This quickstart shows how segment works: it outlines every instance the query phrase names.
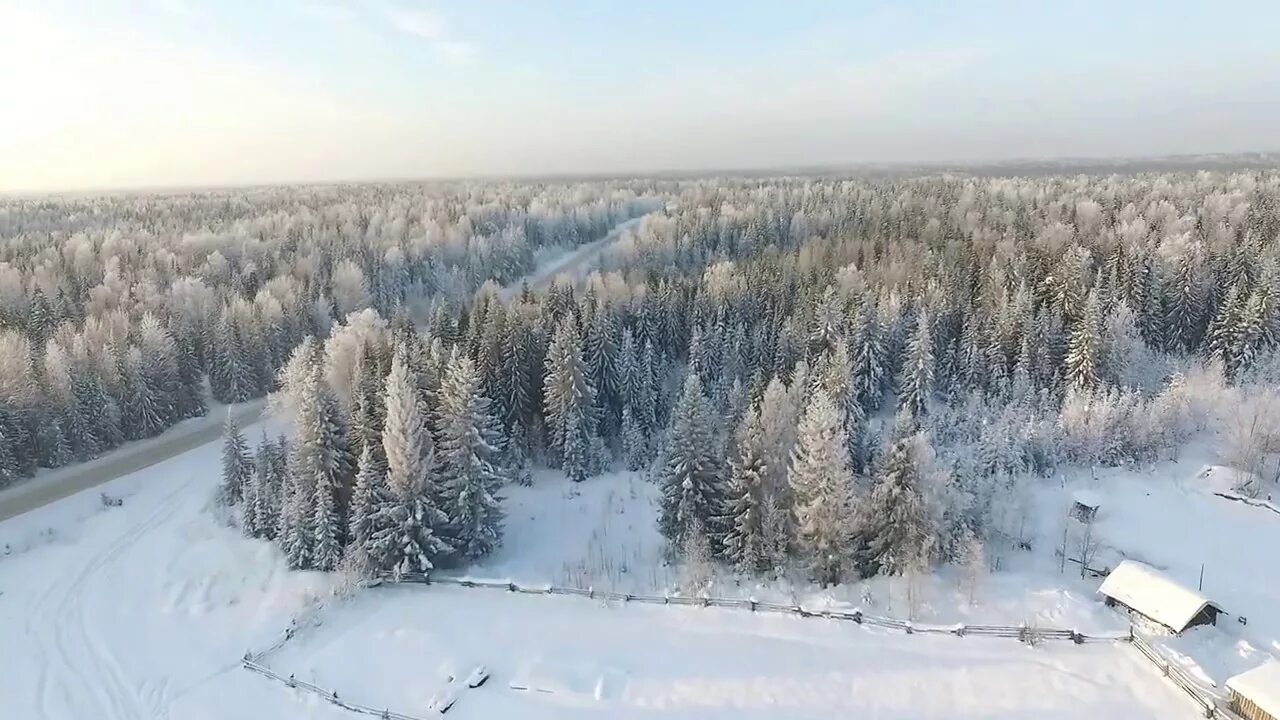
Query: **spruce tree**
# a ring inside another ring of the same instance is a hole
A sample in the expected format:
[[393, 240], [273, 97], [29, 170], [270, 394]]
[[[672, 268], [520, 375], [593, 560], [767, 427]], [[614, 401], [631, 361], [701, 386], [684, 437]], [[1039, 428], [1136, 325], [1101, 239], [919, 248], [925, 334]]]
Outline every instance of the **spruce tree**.
[[233, 417], [228, 413], [224, 428], [224, 443], [222, 455], [222, 481], [218, 495], [218, 502], [223, 505], [235, 505], [241, 501], [246, 486], [251, 482], [254, 471], [253, 465], [245, 439]]
[[862, 533], [865, 539], [865, 555], [862, 559], [862, 570], [867, 573], [901, 574], [916, 566], [924, 549], [933, 535], [930, 520], [921, 490], [922, 475], [914, 445], [916, 439], [906, 428], [900, 427], [886, 454], [875, 484], [862, 512]]
[[661, 491], [659, 525], [662, 533], [674, 547], [682, 547], [691, 526], [696, 522], [707, 535], [712, 552], [719, 552], [723, 541], [725, 506], [725, 482], [713, 418], [698, 375], [690, 370], [686, 378], [680, 398], [672, 412], [667, 447], [657, 469], [656, 479]]
[[474, 364], [469, 358], [454, 351], [442, 382], [438, 415], [438, 457], [441, 470], [440, 484], [444, 509], [450, 520], [450, 541], [461, 559], [476, 560], [486, 555], [501, 542], [503, 516], [499, 493], [502, 486], [511, 482], [513, 469], [507, 466], [506, 440], [496, 419], [491, 415], [489, 399], [481, 394], [480, 379]]
[[765, 484], [767, 471], [766, 450], [762, 424], [758, 410], [749, 408], [738, 427], [736, 455], [732, 463], [728, 489], [727, 512], [728, 519], [724, 547], [725, 558], [741, 571], [752, 573], [767, 569], [770, 558], [765, 545], [767, 533], [765, 505], [767, 497]]
[[935, 366], [933, 350], [933, 338], [931, 318], [926, 310], [922, 309], [918, 314], [915, 331], [910, 338], [899, 384], [899, 411], [908, 413], [915, 417], [923, 417], [927, 412], [933, 389]]
[[550, 448], [560, 461], [560, 466], [573, 481], [581, 481], [591, 474], [591, 469], [595, 464], [593, 457], [594, 421], [591, 411], [594, 401], [594, 393], [586, 374], [578, 335], [570, 319], [561, 322], [547, 352], [544, 397]]
[[853, 479], [851, 474], [843, 414], [824, 390], [814, 392], [799, 424], [796, 444], [791, 459], [789, 480], [795, 500], [796, 541], [799, 550], [807, 560], [814, 578], [824, 586], [838, 583], [844, 575], [854, 529], [855, 512]]
[[419, 394], [417, 379], [411, 371], [406, 345], [396, 348], [386, 386], [386, 413], [382, 441], [387, 464], [387, 497], [374, 511], [369, 554], [380, 561], [381, 568], [398, 573], [413, 572], [428, 572], [454, 550], [443, 536], [448, 527], [448, 517], [440, 506], [440, 501], [433, 439], [428, 427]]
[[1073, 325], [1069, 339], [1065, 361], [1066, 380], [1069, 387], [1079, 389], [1091, 389], [1098, 384], [1100, 373], [1099, 367], [1101, 348], [1099, 307], [1097, 297], [1091, 294], [1080, 316]]

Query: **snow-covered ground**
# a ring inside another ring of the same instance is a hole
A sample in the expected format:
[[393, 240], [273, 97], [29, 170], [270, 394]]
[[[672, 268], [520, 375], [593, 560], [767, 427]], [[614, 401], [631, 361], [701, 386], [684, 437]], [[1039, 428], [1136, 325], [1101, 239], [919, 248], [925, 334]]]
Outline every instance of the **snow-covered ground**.
[[1218, 479], [1225, 473], [1211, 464], [1213, 457], [1202, 445], [1192, 445], [1179, 461], [1166, 461], [1147, 468], [1119, 468], [1070, 474], [1060, 487], [1047, 487], [1039, 494], [1040, 544], [1054, 547], [1061, 539], [1061, 522], [1073, 494], [1082, 489], [1095, 494], [1101, 502], [1093, 531], [1101, 546], [1095, 565], [1114, 566], [1118, 558], [1136, 559], [1160, 569], [1166, 575], [1193, 589], [1200, 587], [1203, 566], [1203, 593], [1226, 611], [1216, 627], [1193, 628], [1179, 637], [1162, 639], [1159, 643], [1173, 658], [1207, 683], [1221, 687], [1226, 678], [1262, 663], [1269, 656], [1280, 656], [1280, 516], [1268, 508], [1235, 501], [1214, 494], [1224, 489]]
[[[426, 716], [425, 707], [446, 688], [448, 677], [464, 678], [478, 663], [488, 667], [492, 678], [479, 689], [460, 689], [449, 718], [492, 718], [808, 718], [1192, 718], [1195, 709], [1131, 650], [1120, 644], [1074, 646], [1067, 643], [1029, 648], [1012, 641], [884, 633], [846, 623], [716, 609], [608, 605], [583, 598], [513, 594], [439, 586], [403, 586], [374, 589], [326, 613], [324, 624], [305, 633], [269, 660], [269, 665], [339, 693], [346, 700]], [[282, 716], [306, 703], [284, 688], [272, 710]]]
[[[219, 442], [0, 523], [0, 639], [0, 691], [7, 717], [64, 720], [84, 718], [330, 718], [345, 712], [239, 668], [242, 653], [268, 645], [292, 619], [323, 601], [322, 625], [306, 630], [265, 662], [277, 670], [336, 689], [352, 701], [421, 714], [448, 674], [461, 675], [483, 662], [494, 674], [487, 686], [461, 692], [451, 717], [559, 717], [606, 713], [610, 717], [830, 717], [834, 713], [871, 717], [1192, 717], [1196, 708], [1131, 649], [1121, 644], [1044, 643], [1032, 649], [1011, 640], [905, 635], [829, 621], [716, 609], [622, 605], [562, 596], [529, 596], [443, 586], [383, 587], [341, 601], [331, 596], [332, 577], [287, 571], [272, 545], [243, 538], [218, 520], [209, 502], [218, 479]], [[1117, 470], [1047, 482], [1037, 495], [1040, 531], [1033, 548], [981, 582], [973, 602], [959, 589], [955, 570], [943, 569], [925, 581], [914, 606], [905, 602], [903, 582], [879, 580], [821, 591], [794, 578], [763, 584], [732, 577], [716, 578], [711, 594], [843, 607], [931, 622], [1031, 623], [1097, 633], [1124, 630], [1124, 619], [1103, 607], [1094, 594], [1098, 581], [1058, 572], [1053, 552], [1057, 521], [1074, 491], [1088, 488], [1102, 501], [1096, 528], [1109, 553], [1145, 560], [1193, 586], [1205, 562], [1205, 590], [1233, 614], [1250, 617], [1163, 641], [1165, 651], [1212, 683], [1278, 652], [1274, 547], [1280, 547], [1280, 515], [1217, 497], [1194, 483], [1202, 457], [1141, 471]], [[532, 487], [506, 488], [507, 532], [503, 548], [469, 573], [518, 581], [641, 591], [674, 591], [681, 585], [680, 569], [666, 566], [653, 519], [654, 488], [635, 473], [615, 473], [575, 484], [554, 473], [538, 473]], [[125, 499], [123, 507], [103, 507], [99, 491]]]

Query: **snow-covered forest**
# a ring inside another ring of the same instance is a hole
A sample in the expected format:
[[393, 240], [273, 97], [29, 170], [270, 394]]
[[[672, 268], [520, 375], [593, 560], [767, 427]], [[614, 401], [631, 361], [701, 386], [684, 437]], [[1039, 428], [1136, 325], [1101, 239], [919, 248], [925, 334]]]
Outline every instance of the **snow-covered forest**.
[[[874, 574], [903, 574], [1014, 549], [1027, 542], [1029, 489], [1063, 465], [1105, 466], [1154, 460], [1171, 453], [1226, 408], [1225, 443], [1246, 495], [1275, 491], [1280, 431], [1280, 172], [1017, 178], [929, 177], [893, 180], [792, 178], [380, 185], [241, 190], [196, 194], [0, 200], [0, 486], [159, 432], [178, 421], [268, 393], [293, 432], [281, 438], [251, 438], [228, 426], [221, 497], [247, 534], [277, 541], [292, 568], [406, 572], [465, 565], [502, 543], [502, 488], [548, 466], [580, 481], [615, 467], [644, 472], [659, 488], [658, 523], [674, 557], [766, 576], [799, 567], [824, 586]], [[644, 219], [605, 250], [588, 278], [511, 288], [545, 262], [642, 215]]]

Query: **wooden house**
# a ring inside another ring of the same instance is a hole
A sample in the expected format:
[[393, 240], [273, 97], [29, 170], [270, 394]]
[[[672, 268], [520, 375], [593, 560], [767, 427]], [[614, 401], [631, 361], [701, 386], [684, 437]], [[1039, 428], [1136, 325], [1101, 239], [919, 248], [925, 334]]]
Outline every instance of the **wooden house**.
[[1145, 564], [1131, 560], [1124, 560], [1108, 575], [1098, 592], [1105, 597], [1107, 606], [1120, 607], [1133, 614], [1138, 615], [1176, 634], [1197, 625], [1215, 625], [1218, 615], [1222, 613], [1221, 607], [1201, 594], [1182, 585]]
[[1230, 694], [1230, 708], [1245, 720], [1280, 720], [1280, 661], [1270, 660], [1262, 665], [1227, 680], [1226, 685]]

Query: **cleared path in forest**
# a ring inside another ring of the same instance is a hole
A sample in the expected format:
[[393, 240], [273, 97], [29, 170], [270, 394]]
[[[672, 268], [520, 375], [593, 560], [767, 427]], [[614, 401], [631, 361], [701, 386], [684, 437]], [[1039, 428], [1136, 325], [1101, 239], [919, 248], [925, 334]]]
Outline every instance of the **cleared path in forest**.
[[531, 290], [542, 290], [549, 286], [553, 280], [562, 275], [575, 273], [590, 261], [594, 260], [608, 246], [617, 240], [623, 232], [635, 228], [648, 214], [619, 223], [601, 239], [584, 244], [565, 254], [560, 256], [504, 287], [498, 293], [498, 299], [508, 302], [522, 291], [523, 286], [527, 284]]
[[[181, 423], [154, 438], [130, 443], [90, 461], [46, 472], [0, 492], [0, 522], [77, 493], [161, 462], [199, 446], [216, 440], [221, 436], [226, 415], [225, 407], [211, 409], [208, 415]], [[264, 410], [265, 398], [232, 407], [231, 414], [242, 427], [256, 422]]]

